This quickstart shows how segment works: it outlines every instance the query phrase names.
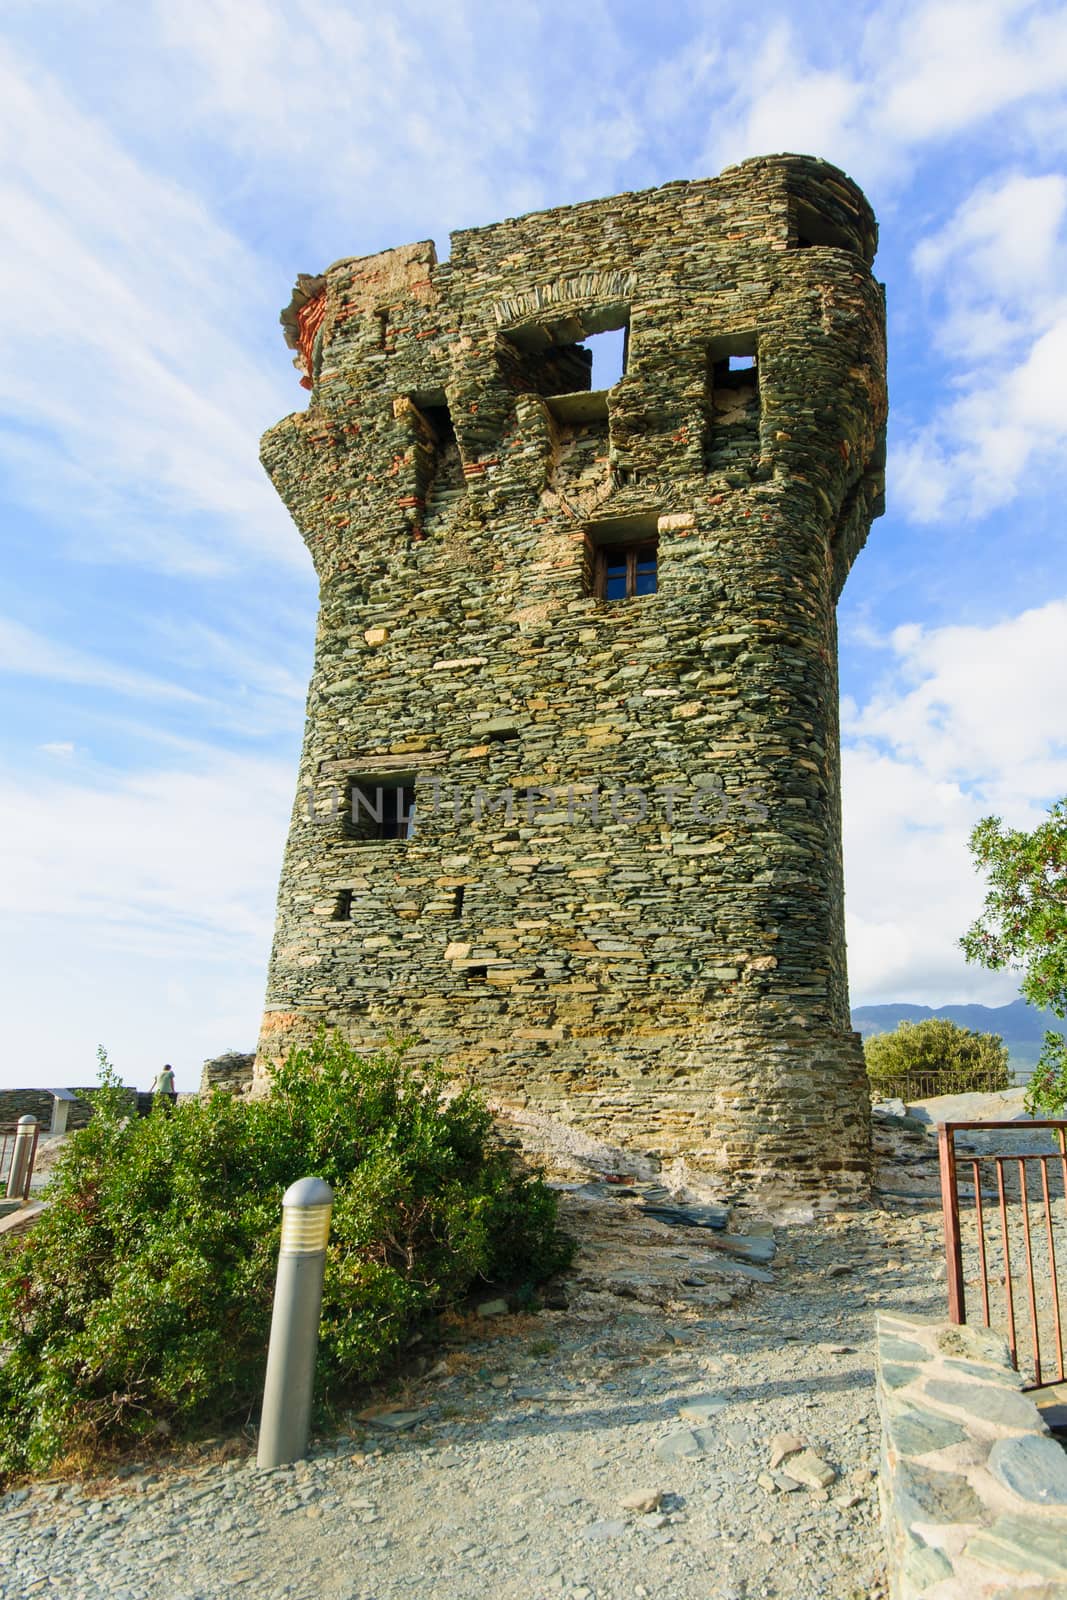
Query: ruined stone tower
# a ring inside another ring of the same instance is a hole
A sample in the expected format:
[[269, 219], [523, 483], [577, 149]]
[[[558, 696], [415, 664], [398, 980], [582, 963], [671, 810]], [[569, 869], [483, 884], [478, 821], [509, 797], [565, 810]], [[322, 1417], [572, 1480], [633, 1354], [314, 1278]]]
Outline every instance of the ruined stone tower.
[[[850, 1031], [843, 931], [835, 601], [883, 499], [884, 299], [871, 273], [877, 226], [863, 195], [839, 170], [811, 158], [785, 156], [749, 161], [720, 175], [459, 231], [443, 264], [427, 242], [337, 263], [320, 277], [302, 277], [282, 319], [312, 400], [265, 435], [262, 460], [309, 547], [321, 585], [321, 611], [298, 790], [285, 857], [258, 1073], [324, 1020], [362, 1045], [405, 1034], [504, 1102], [531, 1104], [649, 1150], [691, 1153], [739, 1183], [846, 1192], [864, 1186], [868, 1109], [859, 1038]], [[593, 391], [587, 337], [625, 328], [625, 372], [609, 389]]]

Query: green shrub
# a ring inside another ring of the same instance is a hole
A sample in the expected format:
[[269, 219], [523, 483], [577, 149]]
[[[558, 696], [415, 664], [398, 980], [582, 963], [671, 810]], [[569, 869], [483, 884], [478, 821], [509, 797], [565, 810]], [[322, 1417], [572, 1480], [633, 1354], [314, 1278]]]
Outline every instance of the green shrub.
[[1025, 1100], [1026, 1111], [1039, 1118], [1059, 1119], [1067, 1115], [1067, 1039], [1063, 1034], [1046, 1030], [1041, 1054], [1028, 1085]]
[[566, 1263], [570, 1247], [557, 1231], [555, 1195], [538, 1179], [521, 1174], [492, 1140], [490, 1114], [470, 1089], [445, 1099], [437, 1070], [413, 1070], [399, 1049], [361, 1060], [340, 1038], [322, 1032], [310, 1050], [293, 1053], [276, 1075], [271, 1096], [246, 1103], [221, 1094], [129, 1121], [116, 1079], [105, 1063], [90, 1125], [71, 1136], [50, 1189], [51, 1203], [33, 1231], [0, 1252], [0, 1417], [0, 1475], [42, 1469], [65, 1455], [131, 1443], [164, 1421], [181, 1433], [254, 1413], [262, 1389], [283, 1192], [295, 1178], [313, 1173], [329, 1181], [336, 1195], [327, 1259], [316, 1393], [323, 1403], [384, 1369], [418, 1319], [464, 1295], [477, 1280], [537, 1282]]
[[870, 1036], [864, 1040], [864, 1051], [871, 1092], [881, 1097], [919, 1098], [940, 1093], [993, 1092], [1009, 1088], [1011, 1081], [1007, 1050], [1000, 1036], [970, 1030], [944, 1018], [933, 1017], [915, 1023], [903, 1021], [893, 1033]]

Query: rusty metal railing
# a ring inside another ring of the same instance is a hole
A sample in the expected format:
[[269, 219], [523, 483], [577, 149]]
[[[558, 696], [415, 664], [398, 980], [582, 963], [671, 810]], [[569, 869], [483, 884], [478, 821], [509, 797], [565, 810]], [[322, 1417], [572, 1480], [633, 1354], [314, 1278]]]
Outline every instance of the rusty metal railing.
[[[1014, 1367], [1020, 1368], [1020, 1344], [1028, 1322], [1030, 1351], [1025, 1358], [1029, 1389], [1067, 1380], [1064, 1362], [1064, 1323], [1059, 1276], [1061, 1262], [1067, 1268], [1067, 1120], [1023, 1122], [967, 1122], [938, 1124], [939, 1157], [950, 1321], [959, 1324], [967, 1322], [967, 1284], [980, 1285], [983, 1324], [1003, 1327]], [[1048, 1133], [1059, 1147], [1056, 1151], [956, 1152], [956, 1134], [963, 1132], [993, 1133], [1010, 1129], [1015, 1136]], [[973, 1187], [973, 1209], [961, 1208], [961, 1169], [967, 1185]], [[1056, 1377], [1048, 1377], [1049, 1363], [1042, 1358], [1048, 1339], [1054, 1344]]]
[[[29, 1198], [32, 1175], [37, 1149], [40, 1129], [35, 1120], [30, 1128], [28, 1117], [23, 1124], [0, 1124], [0, 1198], [18, 1199], [25, 1203]], [[17, 1167], [17, 1193], [9, 1192], [13, 1166]]]
[[1012, 1086], [1011, 1074], [1007, 1068], [989, 1068], [979, 1071], [964, 1069], [911, 1068], [898, 1073], [875, 1077], [870, 1084], [872, 1097], [878, 1099], [900, 1098], [906, 1102], [954, 1094], [1003, 1092]]

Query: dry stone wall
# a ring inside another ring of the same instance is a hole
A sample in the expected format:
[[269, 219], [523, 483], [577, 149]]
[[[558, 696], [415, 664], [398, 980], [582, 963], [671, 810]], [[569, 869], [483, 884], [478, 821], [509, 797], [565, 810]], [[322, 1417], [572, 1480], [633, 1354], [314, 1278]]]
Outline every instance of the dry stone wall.
[[[263, 438], [263, 462], [305, 539], [321, 583], [321, 611], [298, 788], [284, 864], [257, 1075], [323, 1021], [366, 1046], [400, 1033], [506, 1102], [534, 1105], [649, 1150], [691, 1153], [739, 1183], [851, 1192], [865, 1185], [869, 1126], [861, 1050], [849, 1022], [842, 915], [835, 599], [882, 503], [885, 409], [883, 295], [870, 270], [877, 229], [865, 198], [839, 170], [807, 157], [753, 160], [719, 175], [461, 231], [441, 264], [430, 244], [409, 245], [302, 277], [282, 320], [312, 399]], [[590, 335], [625, 327], [626, 371], [607, 391], [591, 391]]]
[[215, 1089], [228, 1093], [240, 1095], [250, 1089], [254, 1075], [255, 1053], [228, 1051], [218, 1057], [209, 1059], [203, 1063], [198, 1097], [207, 1099]]
[[[52, 1124], [55, 1101], [50, 1090], [29, 1088], [0, 1091], [0, 1124], [14, 1124], [24, 1115], [34, 1115], [43, 1131], [48, 1131]], [[69, 1103], [66, 1127], [71, 1130], [87, 1125], [93, 1112], [88, 1096], [93, 1090], [84, 1088], [76, 1088], [67, 1091], [77, 1097]], [[131, 1097], [136, 1091], [129, 1090]]]

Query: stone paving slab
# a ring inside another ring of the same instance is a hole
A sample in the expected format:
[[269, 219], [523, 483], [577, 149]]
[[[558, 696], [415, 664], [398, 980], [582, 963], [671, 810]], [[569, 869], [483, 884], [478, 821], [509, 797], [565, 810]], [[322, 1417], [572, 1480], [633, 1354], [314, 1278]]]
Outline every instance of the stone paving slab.
[[[1020, 1392], [1006, 1344], [990, 1330], [882, 1313], [878, 1319], [878, 1399], [883, 1421], [881, 1496], [892, 1600], [1011, 1600], [1017, 1595], [1032, 1598], [1044, 1579], [1067, 1584], [1067, 1453], [1050, 1434], [1030, 1394]], [[921, 1350], [923, 1356], [904, 1370], [896, 1362], [903, 1341]]]

